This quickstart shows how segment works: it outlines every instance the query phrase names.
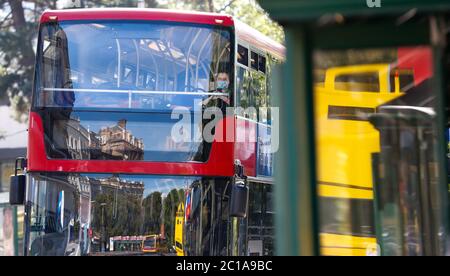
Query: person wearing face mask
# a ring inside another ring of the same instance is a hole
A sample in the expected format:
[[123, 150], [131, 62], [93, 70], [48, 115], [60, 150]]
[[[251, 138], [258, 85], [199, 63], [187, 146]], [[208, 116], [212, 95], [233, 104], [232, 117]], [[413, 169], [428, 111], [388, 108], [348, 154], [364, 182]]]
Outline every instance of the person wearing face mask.
[[217, 74], [215, 91], [214, 90], [210, 92], [217, 93], [224, 93], [228, 94], [228, 96], [222, 95], [216, 95], [210, 96], [203, 101], [202, 103], [204, 107], [211, 106], [210, 102], [215, 102], [214, 106], [223, 107], [223, 103], [224, 103], [228, 106], [230, 103], [230, 97], [229, 93], [230, 79], [228, 73], [222, 72], [221, 72]]
[[230, 82], [229, 77], [227, 73], [222, 72], [217, 75], [216, 90], [219, 92], [226, 93], [228, 90], [229, 84]]

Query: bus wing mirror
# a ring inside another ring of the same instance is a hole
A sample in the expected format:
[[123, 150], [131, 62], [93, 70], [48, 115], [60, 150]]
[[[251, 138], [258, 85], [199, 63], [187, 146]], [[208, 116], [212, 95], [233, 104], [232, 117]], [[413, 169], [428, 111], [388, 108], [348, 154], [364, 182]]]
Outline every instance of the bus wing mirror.
[[[25, 201], [26, 187], [26, 176], [23, 172], [24, 172], [24, 168], [26, 165], [26, 160], [23, 158], [19, 158], [16, 160], [15, 169], [15, 175], [11, 176], [10, 179], [10, 196], [9, 201], [11, 205], [23, 205]], [[22, 170], [22, 174], [17, 174], [18, 170]], [[20, 163], [20, 169], [18, 167], [19, 161]]]
[[245, 183], [244, 181], [236, 181], [234, 185], [232, 187], [231, 195], [230, 216], [233, 217], [237, 217], [244, 218], [246, 217], [248, 201], [249, 188], [248, 187]]
[[11, 176], [10, 181], [10, 200], [9, 200], [11, 205], [23, 205], [25, 200], [26, 175], [13, 175], [15, 176]]

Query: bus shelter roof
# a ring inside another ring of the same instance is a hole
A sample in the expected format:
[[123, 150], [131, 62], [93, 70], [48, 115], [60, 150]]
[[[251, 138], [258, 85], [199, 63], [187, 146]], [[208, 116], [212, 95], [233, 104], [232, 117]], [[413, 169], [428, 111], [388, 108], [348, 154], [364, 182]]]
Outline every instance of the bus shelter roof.
[[417, 13], [430, 12], [441, 12], [450, 11], [450, 1], [446, 0], [430, 0], [426, 1], [420, 0], [313, 0], [259, 0], [260, 5], [275, 19], [280, 22], [301, 21], [311, 21], [329, 15], [339, 14], [346, 17], [359, 16], [369, 16], [396, 15], [411, 12]]

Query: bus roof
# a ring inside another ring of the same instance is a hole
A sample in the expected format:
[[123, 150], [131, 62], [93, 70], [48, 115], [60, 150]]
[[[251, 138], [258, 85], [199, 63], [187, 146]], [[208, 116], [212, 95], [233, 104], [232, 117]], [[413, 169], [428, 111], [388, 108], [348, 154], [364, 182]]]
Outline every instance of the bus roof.
[[285, 59], [285, 47], [281, 44], [268, 37], [257, 30], [253, 28], [239, 20], [235, 20], [235, 26], [238, 39], [244, 41], [249, 44], [259, 49], [269, 53], [278, 59], [283, 60]]
[[244, 23], [238, 20], [234, 20], [232, 16], [224, 14], [210, 13], [190, 11], [183, 11], [163, 9], [117, 8], [100, 8], [95, 9], [78, 9], [56, 10], [47, 10], [42, 14], [40, 22], [43, 23], [54, 21], [89, 20], [147, 20], [190, 23], [232, 27], [236, 27], [237, 36], [242, 40], [261, 50], [265, 51], [280, 59], [284, 59], [284, 46], [277, 42], [271, 39]]
[[77, 9], [55, 10], [47, 10], [42, 14], [40, 22], [43, 23], [53, 21], [87, 20], [149, 20], [162, 21], [179, 22], [205, 24], [223, 26], [234, 26], [233, 19], [230, 15], [188, 11], [177, 11], [165, 9], [150, 9], [128, 8], [97, 8], [95, 9]]

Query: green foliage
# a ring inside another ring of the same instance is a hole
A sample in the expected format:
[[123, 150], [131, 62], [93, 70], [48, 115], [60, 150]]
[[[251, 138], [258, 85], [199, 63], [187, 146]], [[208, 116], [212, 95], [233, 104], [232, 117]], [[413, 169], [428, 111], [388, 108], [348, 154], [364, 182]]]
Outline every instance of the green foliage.
[[86, 7], [136, 7], [138, 2], [137, 0], [85, 0], [84, 2]]
[[162, 213], [161, 214], [162, 208], [162, 194], [159, 192], [154, 192], [146, 197], [143, 201], [142, 206], [143, 206], [144, 216], [143, 234], [147, 235], [154, 234], [158, 234], [160, 233]]
[[141, 233], [142, 218], [141, 205], [141, 200], [140, 196], [130, 194], [116, 193], [114, 191], [110, 191], [98, 195], [95, 197], [94, 206], [94, 212], [93, 227], [97, 232], [95, 234], [103, 238], [107, 240], [109, 237], [118, 236], [127, 236], [140, 235]]
[[281, 43], [284, 42], [284, 33], [282, 27], [270, 19], [267, 13], [257, 4], [255, 0], [217, 0], [211, 1], [212, 6], [211, 8], [208, 4], [210, 1], [206, 0], [182, 1], [176, 0], [160, 0], [161, 6], [166, 8], [186, 10], [194, 10], [208, 12], [210, 11], [215, 12], [229, 14], [258, 30], [262, 33]]
[[268, 14], [253, 0], [237, 0], [233, 1], [227, 0], [215, 0], [221, 5], [217, 5], [219, 9], [218, 11], [227, 13], [235, 17], [276, 41], [283, 43], [284, 41], [284, 32], [282, 27], [275, 22], [271, 20]]

